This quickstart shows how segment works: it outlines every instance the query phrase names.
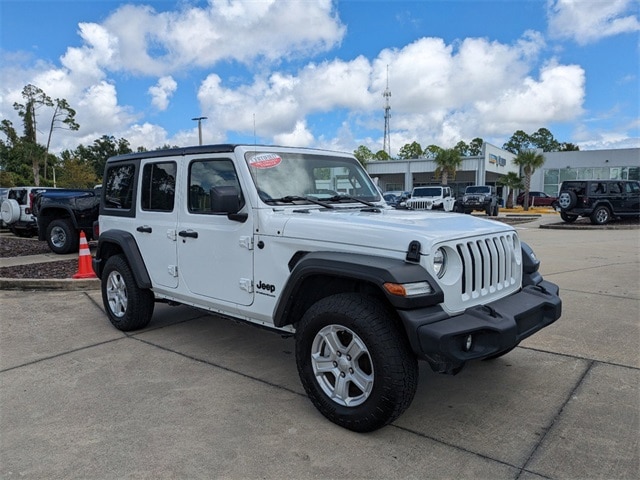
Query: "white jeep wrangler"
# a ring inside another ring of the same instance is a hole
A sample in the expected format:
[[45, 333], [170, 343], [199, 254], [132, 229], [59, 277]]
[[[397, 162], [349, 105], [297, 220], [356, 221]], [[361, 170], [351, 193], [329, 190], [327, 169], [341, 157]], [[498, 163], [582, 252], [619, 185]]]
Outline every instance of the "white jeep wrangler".
[[410, 405], [417, 388], [419, 358], [426, 361], [437, 372], [455, 374], [470, 360], [494, 358], [509, 352], [524, 339], [561, 317], [561, 304], [557, 286], [542, 279], [534, 254], [509, 225], [457, 214], [399, 210], [387, 206], [372, 181], [353, 155], [320, 150], [249, 145], [215, 145], [138, 153], [110, 158], [105, 169], [99, 224], [99, 240], [93, 268], [102, 281], [102, 295], [106, 311], [115, 328], [127, 331], [145, 327], [151, 320], [155, 301], [186, 304], [224, 316], [295, 335], [297, 368], [305, 390], [320, 412], [338, 425], [359, 432], [372, 431], [393, 421]]
[[411, 197], [406, 201], [404, 206], [409, 209], [418, 210], [436, 210], [453, 211], [455, 207], [455, 199], [452, 194], [450, 186], [424, 186], [422, 187], [415, 187], [412, 191]]

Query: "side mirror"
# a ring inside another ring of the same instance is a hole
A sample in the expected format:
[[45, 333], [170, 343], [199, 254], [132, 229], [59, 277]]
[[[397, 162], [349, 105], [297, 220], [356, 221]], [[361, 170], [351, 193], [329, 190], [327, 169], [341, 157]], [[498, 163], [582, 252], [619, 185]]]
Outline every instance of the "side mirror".
[[214, 213], [218, 213], [235, 214], [240, 210], [239, 193], [236, 187], [230, 186], [220, 186], [211, 188], [210, 191], [211, 211]]
[[237, 188], [233, 186], [219, 186], [210, 189], [211, 213], [226, 214], [230, 220], [242, 222], [246, 221], [249, 215], [245, 214], [239, 214], [240, 206], [239, 192]]

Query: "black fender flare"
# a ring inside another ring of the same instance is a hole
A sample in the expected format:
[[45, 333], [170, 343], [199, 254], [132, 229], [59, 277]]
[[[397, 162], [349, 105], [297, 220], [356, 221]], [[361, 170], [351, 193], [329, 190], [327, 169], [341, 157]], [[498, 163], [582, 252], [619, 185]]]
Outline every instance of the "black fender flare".
[[[437, 283], [427, 271], [420, 265], [399, 259], [342, 252], [323, 252], [298, 253], [290, 263], [291, 274], [288, 279], [277, 302], [274, 312], [274, 323], [276, 327], [281, 327], [295, 322], [290, 315], [305, 281], [312, 277], [317, 276], [337, 278], [367, 283], [372, 285], [379, 290], [393, 308], [400, 309], [411, 309], [440, 304], [444, 299], [444, 295]], [[432, 293], [417, 296], [410, 298], [402, 297], [390, 294], [384, 287], [384, 283], [392, 283], [403, 284], [421, 282], [428, 281], [432, 289]]]
[[113, 229], [101, 233], [99, 237], [98, 245], [95, 256], [93, 260], [93, 270], [100, 279], [107, 258], [114, 254], [114, 246], [117, 253], [123, 253], [132, 271], [135, 280], [138, 287], [144, 289], [151, 289], [152, 283], [136, 241], [133, 235], [129, 232], [123, 230]]
[[[74, 229], [78, 230], [78, 225], [73, 211], [69, 206], [57, 205], [55, 206], [45, 207], [39, 210], [36, 216], [36, 220], [38, 224], [39, 238], [41, 241], [46, 239], [46, 231], [50, 223], [56, 219], [65, 218], [70, 218]], [[61, 211], [65, 212], [66, 215], [60, 215]], [[46, 219], [46, 223], [41, 222]]]

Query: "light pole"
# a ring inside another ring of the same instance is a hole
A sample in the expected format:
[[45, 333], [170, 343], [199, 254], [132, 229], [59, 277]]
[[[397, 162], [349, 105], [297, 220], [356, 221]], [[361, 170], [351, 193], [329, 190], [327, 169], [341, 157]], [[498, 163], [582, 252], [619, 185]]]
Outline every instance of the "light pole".
[[200, 116], [202, 117], [198, 117], [192, 118], [193, 121], [197, 121], [198, 123], [199, 143], [199, 145], [202, 145], [202, 133], [201, 124], [202, 120], [205, 120], [209, 117]]

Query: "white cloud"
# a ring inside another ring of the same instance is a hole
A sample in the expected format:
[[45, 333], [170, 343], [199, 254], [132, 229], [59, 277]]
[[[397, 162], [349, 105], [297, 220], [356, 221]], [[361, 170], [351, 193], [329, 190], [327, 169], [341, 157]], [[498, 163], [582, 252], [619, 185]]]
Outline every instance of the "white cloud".
[[640, 31], [640, 22], [637, 17], [640, 6], [639, 0], [548, 0], [547, 12], [549, 33], [553, 37], [563, 39], [572, 39], [581, 45], [597, 42], [600, 39], [620, 34]]
[[130, 71], [134, 73], [159, 76], [189, 67], [209, 67], [222, 60], [230, 59], [245, 62], [263, 58], [269, 61], [276, 61], [298, 55], [309, 55], [330, 49], [342, 41], [346, 28], [338, 21], [332, 0], [322, 0], [311, 2], [295, 0], [263, 0], [258, 2], [246, 0], [211, 0], [205, 9], [189, 5], [179, 10], [159, 13], [148, 6], [124, 5], [111, 14], [101, 26], [117, 41], [118, 51], [110, 68]]
[[305, 121], [297, 121], [293, 131], [289, 133], [284, 133], [274, 136], [274, 140], [275, 144], [302, 147], [313, 146], [314, 138], [312, 134], [307, 128]]
[[152, 103], [158, 110], [163, 111], [167, 109], [169, 102], [169, 100], [177, 88], [177, 82], [170, 76], [166, 76], [160, 78], [155, 86], [149, 87], [148, 92], [152, 98]]
[[[217, 125], [224, 125], [228, 130], [250, 134], [255, 126], [258, 137], [273, 140], [303, 137], [305, 141], [318, 136], [307, 120], [311, 116], [334, 110], [349, 112], [349, 120], [354, 124], [382, 131], [384, 102], [382, 94], [386, 86], [388, 65], [391, 92], [392, 151], [396, 151], [404, 144], [416, 140], [425, 146], [432, 143], [450, 147], [463, 138], [468, 141], [477, 136], [508, 135], [521, 128], [537, 129], [541, 126], [573, 119], [581, 114], [585, 91], [585, 75], [582, 67], [549, 62], [536, 73], [532, 68], [545, 43], [537, 32], [527, 32], [512, 45], [472, 37], [452, 46], [437, 38], [423, 38], [398, 50], [384, 49], [373, 62], [361, 56], [347, 62], [339, 59], [319, 64], [308, 64], [296, 73], [272, 72], [269, 76], [256, 76], [252, 83], [231, 88], [218, 75], [212, 74], [201, 85], [198, 96], [203, 112]], [[354, 149], [354, 145], [344, 145], [348, 149]]]

